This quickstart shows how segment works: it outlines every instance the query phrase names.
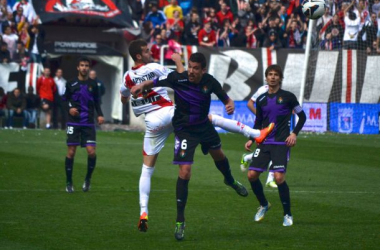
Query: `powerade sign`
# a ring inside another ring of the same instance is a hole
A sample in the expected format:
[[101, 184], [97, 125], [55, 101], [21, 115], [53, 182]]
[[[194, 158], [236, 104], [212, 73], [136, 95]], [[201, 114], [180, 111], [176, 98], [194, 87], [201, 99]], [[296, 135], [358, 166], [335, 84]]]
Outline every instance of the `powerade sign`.
[[354, 104], [334, 103], [330, 103], [330, 130], [334, 132], [343, 133], [368, 134], [379, 134], [379, 120], [380, 104]]
[[[246, 126], [253, 127], [255, 119], [255, 115], [248, 109], [247, 105], [247, 101], [234, 101], [235, 105], [235, 110], [234, 114], [230, 115], [229, 115], [225, 112], [225, 108], [224, 104], [220, 101], [212, 100], [211, 103], [210, 110], [209, 114], [215, 114], [225, 118], [232, 119], [242, 123], [246, 125]], [[216, 130], [220, 133], [225, 133], [226, 131], [217, 127], [216, 126]]]

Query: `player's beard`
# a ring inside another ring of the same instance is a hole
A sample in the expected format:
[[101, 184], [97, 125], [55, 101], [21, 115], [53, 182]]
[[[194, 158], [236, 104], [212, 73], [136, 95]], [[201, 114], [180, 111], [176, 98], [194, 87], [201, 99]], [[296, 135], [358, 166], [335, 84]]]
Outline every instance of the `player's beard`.
[[79, 73], [81, 76], [81, 77], [85, 78], [89, 77], [88, 76], [89, 71], [87, 70], [81, 70], [83, 71], [79, 71]]

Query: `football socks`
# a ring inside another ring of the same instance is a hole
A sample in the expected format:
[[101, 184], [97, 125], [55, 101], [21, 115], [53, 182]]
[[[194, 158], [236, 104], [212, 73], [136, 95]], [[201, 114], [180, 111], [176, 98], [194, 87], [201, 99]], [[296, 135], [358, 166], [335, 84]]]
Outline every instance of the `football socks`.
[[225, 180], [228, 185], [232, 185], [234, 183], [234, 179], [231, 173], [231, 171], [228, 159], [226, 156], [223, 160], [219, 161], [215, 161], [215, 164], [218, 169], [223, 175], [225, 178]]
[[250, 180], [251, 187], [258, 200], [260, 204], [260, 205], [264, 207], [268, 205], [268, 201], [266, 199], [263, 191], [263, 187], [261, 182], [260, 179], [256, 179], [258, 180], [251, 182]]
[[287, 181], [282, 182], [284, 183], [278, 184], [278, 189], [281, 202], [283, 206], [284, 211], [284, 215], [287, 215], [292, 216], [290, 209], [291, 204], [290, 203], [290, 195], [289, 188], [286, 182]]
[[177, 217], [176, 221], [179, 222], [184, 222], [185, 220], [185, 218], [184, 213], [187, 201], [188, 193], [188, 186], [189, 180], [181, 179], [179, 176], [177, 180], [176, 192], [177, 212]]
[[66, 178], [66, 182], [68, 183], [72, 183], [72, 176], [74, 160], [75, 159], [71, 159], [67, 157], [65, 159], [65, 164]]

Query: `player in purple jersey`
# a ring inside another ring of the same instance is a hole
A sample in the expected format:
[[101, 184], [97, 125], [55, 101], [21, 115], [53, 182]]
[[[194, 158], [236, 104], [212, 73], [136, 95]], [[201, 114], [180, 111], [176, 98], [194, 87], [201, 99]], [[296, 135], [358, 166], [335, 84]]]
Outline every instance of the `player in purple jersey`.
[[175, 239], [180, 240], [184, 239], [185, 219], [184, 213], [188, 194], [188, 184], [190, 180], [194, 154], [196, 148], [200, 143], [204, 154], [210, 153], [219, 171], [223, 174], [225, 184], [232, 187], [240, 195], [246, 197], [248, 193], [245, 187], [232, 176], [230, 166], [227, 158], [221, 148], [221, 143], [220, 138], [213, 125], [208, 117], [211, 100], [211, 94], [214, 93], [224, 103], [227, 114], [232, 114], [234, 111], [234, 103], [222, 88], [221, 84], [212, 76], [206, 73], [206, 60], [203, 54], [199, 53], [195, 53], [190, 56], [188, 70], [182, 73], [172, 72], [166, 77], [145, 82], [132, 88], [131, 93], [135, 96], [152, 87], [169, 87], [173, 89], [176, 106], [172, 123], [174, 128], [175, 138], [174, 158], [173, 163], [179, 165], [179, 174], [176, 187], [177, 215], [175, 233]]
[[88, 157], [87, 174], [82, 189], [85, 193], [90, 190], [91, 177], [96, 165], [96, 133], [94, 121], [95, 119], [95, 111], [96, 109], [97, 116], [96, 117], [98, 124], [104, 123], [103, 113], [100, 106], [99, 93], [97, 82], [89, 78], [90, 60], [84, 57], [78, 58], [78, 64], [77, 68], [78, 72], [78, 77], [75, 79], [66, 83], [66, 90], [63, 98], [68, 102], [68, 106], [69, 113], [67, 125], [67, 143], [68, 149], [65, 161], [66, 179], [66, 191], [70, 193], [74, 192], [72, 177], [74, 159], [77, 146], [86, 147]]
[[[290, 148], [296, 145], [297, 136], [306, 121], [306, 116], [296, 97], [293, 93], [281, 89], [281, 82], [283, 78], [283, 73], [281, 67], [277, 65], [270, 65], [265, 72], [265, 76], [269, 87], [268, 91], [258, 97], [256, 103], [257, 112], [254, 128], [259, 129], [266, 126], [271, 123], [275, 123], [275, 127], [263, 143], [259, 144], [255, 150], [248, 172], [248, 179], [251, 185], [252, 189], [260, 204], [258, 211], [255, 216], [255, 221], [261, 221], [269, 209], [271, 205], [267, 200], [264, 194], [262, 185], [259, 178], [260, 174], [266, 170], [270, 161], [272, 161], [269, 171], [274, 172], [275, 181], [278, 187], [279, 195], [283, 206], [284, 214], [283, 226], [290, 226], [294, 223], [290, 208], [290, 199], [289, 188], [285, 180], [285, 175], [290, 152]], [[298, 115], [299, 119], [293, 131], [290, 131], [290, 122], [293, 110]], [[250, 151], [253, 141], [249, 140], [245, 145], [246, 150]]]

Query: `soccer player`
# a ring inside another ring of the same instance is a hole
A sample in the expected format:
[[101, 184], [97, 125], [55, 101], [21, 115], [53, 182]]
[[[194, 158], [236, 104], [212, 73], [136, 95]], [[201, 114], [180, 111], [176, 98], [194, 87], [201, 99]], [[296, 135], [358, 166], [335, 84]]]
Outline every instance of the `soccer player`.
[[64, 98], [68, 103], [68, 109], [69, 111], [67, 127], [67, 143], [68, 149], [65, 161], [66, 178], [66, 191], [73, 194], [74, 190], [72, 176], [75, 155], [77, 146], [86, 147], [88, 156], [87, 167], [87, 172], [82, 189], [85, 193], [90, 190], [91, 177], [96, 165], [96, 133], [94, 121], [95, 116], [94, 112], [96, 111], [98, 124], [104, 123], [104, 117], [100, 106], [97, 82], [89, 78], [90, 60], [84, 56], [78, 59], [77, 71], [78, 69], [78, 77], [75, 79], [67, 82]]
[[[184, 213], [188, 194], [188, 185], [191, 175], [191, 168], [196, 147], [200, 144], [202, 145], [202, 152], [205, 154], [210, 153], [214, 161], [216, 166], [223, 175], [225, 184], [232, 187], [238, 194], [245, 197], [248, 193], [245, 187], [232, 176], [228, 160], [221, 148], [221, 142], [218, 134], [209, 119], [208, 115], [210, 107], [211, 98], [211, 94], [215, 93], [224, 104], [228, 114], [234, 113], [234, 102], [228, 96], [222, 88], [219, 82], [212, 76], [206, 73], [206, 60], [203, 54], [199, 53], [195, 53], [190, 56], [188, 70], [182, 73], [174, 72], [170, 73], [167, 77], [161, 77], [160, 80], [146, 81], [138, 85], [135, 85], [131, 90], [133, 96], [138, 96], [147, 91], [153, 87], [171, 87], [174, 91], [176, 107], [172, 121], [175, 135], [174, 164], [179, 164], [179, 174], [176, 187], [177, 215], [175, 233], [175, 239], [180, 240], [184, 239], [185, 219]], [[270, 133], [270, 129], [264, 129], [266, 135]]]
[[[269, 87], [268, 85], [263, 85], [265, 86], [262, 86], [256, 91], [248, 102], [247, 105], [250, 110], [256, 115], [256, 110], [255, 103], [258, 97], [268, 91]], [[254, 153], [250, 153], [248, 154], [243, 154], [241, 160], [241, 169], [245, 171], [248, 167], [252, 160], [253, 154]], [[274, 188], [278, 188], [274, 180], [274, 173], [269, 171], [266, 183], [266, 186]], [[271, 161], [268, 166], [269, 168], [271, 164]]]
[[[168, 95], [166, 88], [160, 87], [156, 87], [150, 92], [140, 96], [131, 98], [131, 103], [133, 111], [136, 116], [145, 115], [146, 131], [144, 136], [143, 151], [143, 162], [139, 185], [140, 218], [138, 224], [138, 229], [142, 232], [146, 232], [148, 228], [148, 205], [151, 187], [151, 180], [155, 167], [155, 163], [159, 153], [163, 147], [167, 138], [173, 130], [172, 124], [172, 120], [174, 113], [174, 106]], [[129, 52], [135, 64], [130, 71], [127, 71], [123, 77], [124, 81], [120, 89], [121, 97], [121, 101], [125, 104], [130, 97], [130, 89], [145, 80], [152, 80], [162, 76], [166, 76], [172, 71], [161, 65], [156, 63], [152, 63], [152, 54], [146, 42], [142, 40], [135, 40], [130, 43]], [[218, 126], [228, 131], [233, 132], [240, 133], [249, 138], [252, 137], [260, 139], [265, 137], [266, 132], [253, 129], [239, 122], [221, 117], [217, 115], [209, 115], [209, 118], [213, 125]], [[184, 69], [181, 61], [181, 57], [177, 54], [173, 54], [172, 58], [176, 65], [178, 72], [182, 73]]]
[[[306, 116], [294, 94], [280, 88], [283, 77], [283, 72], [280, 66], [276, 65], [270, 65], [265, 72], [265, 76], [269, 87], [268, 91], [258, 97], [256, 104], [256, 119], [254, 128], [258, 129], [266, 126], [270, 123], [276, 123], [275, 127], [265, 141], [257, 146], [248, 171], [248, 179], [251, 185], [252, 189], [260, 204], [258, 211], [255, 216], [255, 221], [259, 221], [263, 220], [266, 213], [271, 207], [264, 194], [262, 185], [259, 178], [260, 174], [267, 169], [269, 162], [272, 161], [269, 171], [274, 172], [275, 181], [278, 187], [279, 195], [283, 206], [284, 214], [283, 226], [291, 226], [293, 223], [293, 218], [291, 213], [289, 188], [285, 180], [285, 176], [290, 150], [290, 148], [296, 145], [297, 136], [306, 121]], [[298, 115], [299, 119], [293, 131], [290, 132], [290, 122], [293, 110]], [[249, 140], [245, 145], [246, 150], [250, 151], [253, 141]]]

